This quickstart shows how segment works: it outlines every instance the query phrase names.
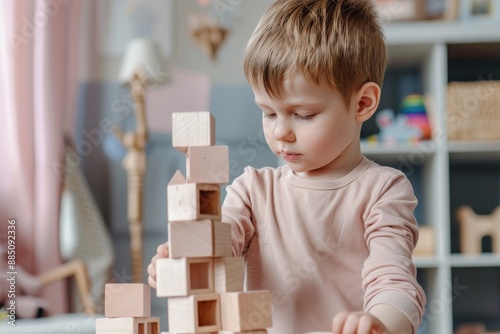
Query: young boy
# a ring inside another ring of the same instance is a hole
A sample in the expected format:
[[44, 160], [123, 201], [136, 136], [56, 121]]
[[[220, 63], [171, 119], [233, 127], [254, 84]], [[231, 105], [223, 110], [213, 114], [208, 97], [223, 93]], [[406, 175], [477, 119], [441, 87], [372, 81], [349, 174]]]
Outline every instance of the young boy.
[[[362, 156], [360, 148], [361, 124], [373, 115], [378, 106], [387, 57], [383, 36], [370, 0], [277, 0], [261, 19], [247, 46], [244, 61], [245, 74], [255, 94], [255, 100], [263, 112], [263, 127], [267, 143], [272, 151], [286, 162], [283, 167], [255, 169], [249, 167], [228, 188], [223, 207], [223, 222], [232, 224], [233, 255], [246, 257], [246, 282], [248, 290], [270, 289], [273, 300], [273, 326], [269, 333], [286, 334], [321, 330], [347, 334], [392, 333], [415, 333], [422, 319], [425, 303], [425, 296], [415, 277], [416, 270], [411, 258], [419, 234], [413, 212], [417, 202], [410, 183], [402, 173], [394, 169], [379, 166]], [[155, 286], [155, 263], [157, 258], [168, 256], [168, 245], [161, 245], [148, 269], [150, 285]]]

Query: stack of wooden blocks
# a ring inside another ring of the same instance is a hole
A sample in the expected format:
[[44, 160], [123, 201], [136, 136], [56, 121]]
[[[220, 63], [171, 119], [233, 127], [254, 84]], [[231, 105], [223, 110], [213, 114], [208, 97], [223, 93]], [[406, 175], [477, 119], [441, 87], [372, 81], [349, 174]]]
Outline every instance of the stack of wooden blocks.
[[[179, 170], [174, 175], [167, 188], [168, 214], [169, 258], [157, 260], [157, 297], [168, 297], [169, 333], [177, 333], [264, 334], [272, 324], [272, 308], [270, 291], [254, 291], [244, 292], [244, 259], [240, 257], [232, 257], [231, 224], [221, 223], [220, 185], [229, 182], [228, 146], [215, 146], [215, 121], [210, 112], [183, 112], [173, 114], [172, 123], [172, 143], [174, 148], [186, 153], [186, 179]], [[153, 326], [146, 326], [146, 333], [136, 326], [145, 322], [140, 318], [128, 318], [134, 331], [119, 330], [120, 333], [141, 334], [157, 334]], [[98, 325], [97, 334], [113, 333]], [[111, 317], [97, 321], [103, 324], [111, 324]], [[146, 297], [133, 302], [138, 304], [146, 302]], [[136, 313], [137, 317], [144, 317], [148, 313]], [[124, 316], [135, 317], [130, 312]], [[118, 315], [106, 313], [106, 317]]]

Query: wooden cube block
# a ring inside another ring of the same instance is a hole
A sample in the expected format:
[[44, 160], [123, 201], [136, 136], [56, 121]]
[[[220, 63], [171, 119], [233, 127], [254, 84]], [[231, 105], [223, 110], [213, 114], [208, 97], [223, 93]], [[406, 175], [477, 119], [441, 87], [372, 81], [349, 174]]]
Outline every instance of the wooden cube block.
[[150, 286], [142, 283], [109, 283], [105, 285], [105, 317], [151, 317], [151, 290]]
[[207, 111], [202, 112], [180, 112], [172, 114], [172, 146], [181, 151], [186, 152], [188, 147], [193, 146], [211, 146], [215, 144], [215, 121], [213, 116]]
[[171, 258], [166, 258], [157, 260], [156, 274], [157, 272], [157, 297], [173, 297], [212, 293], [214, 292], [213, 269], [213, 258], [181, 258], [177, 259]]
[[237, 332], [227, 331], [219, 331], [218, 334], [267, 334], [267, 329], [258, 329], [254, 331], [251, 331]]
[[231, 224], [219, 222], [214, 222], [213, 227], [213, 245], [214, 249], [213, 256], [216, 257], [232, 257], [232, 247], [231, 228]]
[[157, 317], [123, 317], [121, 318], [102, 318], [96, 319], [96, 334], [118, 334], [116, 333], [125, 334], [159, 334], [160, 327], [159, 318]]
[[[263, 330], [246, 331], [242, 332], [226, 331], [219, 331], [218, 334], [267, 334], [267, 330], [265, 329], [261, 329]], [[328, 334], [327, 332], [326, 334]]]
[[219, 185], [194, 183], [179, 184], [167, 185], [168, 218], [169, 221], [187, 221], [207, 219], [216, 220], [220, 220], [221, 216], [220, 189]]
[[215, 291], [216, 293], [243, 291], [244, 287], [244, 257], [222, 257], [220, 258], [214, 258], [214, 279]]
[[187, 149], [186, 164], [186, 170], [187, 182], [194, 183], [224, 184], [229, 182], [229, 154], [227, 146], [192, 146]]
[[222, 330], [237, 332], [255, 330], [268, 328], [272, 326], [272, 310], [271, 295], [270, 291], [265, 290], [261, 291], [220, 293], [221, 307], [221, 314]]
[[221, 330], [220, 299], [219, 294], [209, 294], [205, 295], [194, 295], [186, 297], [168, 298], [168, 308], [169, 332], [174, 333], [202, 333], [215, 332]]
[[168, 223], [169, 247], [169, 258], [196, 257], [213, 257], [211, 256], [227, 257], [231, 256], [232, 251], [231, 236], [231, 225], [206, 219], [197, 221], [173, 221]]

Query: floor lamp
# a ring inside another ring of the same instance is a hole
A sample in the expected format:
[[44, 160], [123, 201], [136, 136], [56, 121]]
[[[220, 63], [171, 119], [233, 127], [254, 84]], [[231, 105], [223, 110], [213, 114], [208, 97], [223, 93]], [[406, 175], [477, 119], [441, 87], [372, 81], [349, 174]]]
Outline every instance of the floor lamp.
[[143, 282], [143, 247], [142, 243], [143, 229], [143, 203], [144, 181], [147, 167], [146, 146], [148, 139], [148, 134], [145, 105], [145, 91], [148, 86], [160, 83], [160, 69], [162, 61], [160, 51], [154, 41], [147, 39], [135, 39], [130, 42], [126, 50], [119, 75], [119, 81], [124, 84], [129, 84], [134, 107], [136, 121], [135, 130], [123, 132], [119, 127], [114, 127], [114, 133], [127, 150], [122, 165], [127, 174], [127, 215], [129, 223], [131, 250], [131, 259], [133, 282]]

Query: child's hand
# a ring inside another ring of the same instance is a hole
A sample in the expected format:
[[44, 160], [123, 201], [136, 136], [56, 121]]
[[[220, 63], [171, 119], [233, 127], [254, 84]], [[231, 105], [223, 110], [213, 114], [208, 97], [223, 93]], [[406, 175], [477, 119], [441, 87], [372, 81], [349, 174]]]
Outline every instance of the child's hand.
[[169, 256], [169, 245], [167, 241], [166, 243], [159, 245], [157, 249], [157, 254], [152, 258], [151, 262], [148, 266], [147, 271], [149, 276], [148, 279], [148, 283], [152, 288], [156, 289], [156, 261], [159, 259], [164, 258], [168, 258]]
[[336, 315], [333, 320], [332, 326], [332, 330], [334, 334], [389, 334], [389, 332], [382, 322], [378, 318], [371, 314], [366, 312], [343, 312]]

